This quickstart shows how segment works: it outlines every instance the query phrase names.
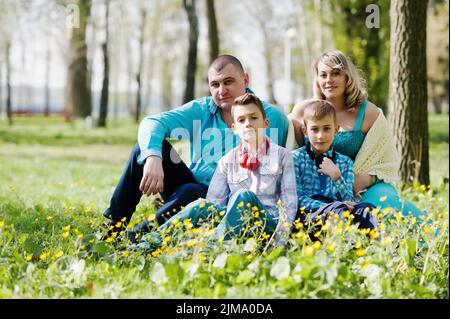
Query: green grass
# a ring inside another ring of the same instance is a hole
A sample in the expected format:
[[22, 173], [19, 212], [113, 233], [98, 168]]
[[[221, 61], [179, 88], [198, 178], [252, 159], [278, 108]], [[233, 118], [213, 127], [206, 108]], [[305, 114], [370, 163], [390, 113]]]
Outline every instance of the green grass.
[[[71, 127], [58, 118], [18, 118], [12, 128], [0, 121], [0, 247], [0, 298], [255, 298], [448, 298], [448, 116], [430, 116], [430, 152], [432, 187], [428, 189], [419, 186], [406, 188], [401, 194], [432, 214], [432, 222], [425, 223], [389, 213], [380, 230], [381, 239], [374, 239], [351, 228], [324, 236], [322, 245], [315, 244], [300, 229], [293, 234], [287, 249], [261, 253], [259, 245], [255, 250], [242, 239], [211, 251], [205, 250], [203, 240], [207, 231], [203, 229], [197, 235], [187, 234], [198, 241], [189, 248], [181, 246], [174, 235], [166, 250], [156, 257], [136, 253], [124, 254], [123, 246], [99, 241], [101, 227], [105, 222], [102, 212], [106, 207], [136, 138], [137, 126], [130, 121], [117, 121], [105, 129], [85, 129], [82, 122], [77, 122]], [[144, 198], [139, 205], [132, 223], [147, 218], [154, 211], [153, 198]]]

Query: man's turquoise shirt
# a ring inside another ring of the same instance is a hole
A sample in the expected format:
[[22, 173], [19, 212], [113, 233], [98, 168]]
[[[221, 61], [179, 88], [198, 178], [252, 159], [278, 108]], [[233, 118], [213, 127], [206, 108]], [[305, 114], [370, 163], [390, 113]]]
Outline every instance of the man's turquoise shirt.
[[[138, 141], [141, 151], [138, 161], [139, 164], [143, 164], [146, 158], [150, 156], [162, 157], [162, 142], [164, 138], [185, 139], [190, 140], [190, 157], [191, 163], [186, 163], [189, 167], [197, 181], [208, 186], [216, 168], [218, 160], [232, 149], [237, 146], [240, 140], [226, 124], [222, 119], [218, 107], [210, 96], [189, 102], [179, 108], [153, 116], [146, 117], [139, 126]], [[272, 141], [284, 147], [286, 142], [288, 127], [288, 121], [281, 109], [266, 102], [262, 102], [269, 122], [269, 127], [265, 133]], [[248, 88], [246, 92], [251, 92]]]

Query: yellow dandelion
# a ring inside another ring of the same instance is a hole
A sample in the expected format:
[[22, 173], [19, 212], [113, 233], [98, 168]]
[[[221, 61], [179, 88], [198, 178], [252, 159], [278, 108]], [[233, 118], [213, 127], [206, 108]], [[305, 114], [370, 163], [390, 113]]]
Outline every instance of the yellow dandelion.
[[88, 241], [90, 244], [94, 243], [95, 241], [96, 240], [92, 239]]
[[257, 221], [253, 224], [256, 226], [259, 226], [263, 223], [261, 221]]
[[190, 231], [195, 235], [197, 235], [199, 233], [200, 229], [198, 228], [194, 228]]
[[199, 207], [202, 208], [206, 206], [204, 205], [206, 205], [204, 201], [200, 202], [200, 203]]
[[365, 259], [361, 267], [363, 269], [369, 268], [368, 267], [370, 264], [370, 259], [366, 259], [366, 261]]
[[171, 236], [166, 236], [163, 240], [165, 243], [169, 242], [171, 240]]
[[247, 260], [251, 261], [253, 259], [253, 255], [252, 254], [248, 254], [246, 257]]
[[31, 261], [33, 257], [33, 254], [30, 254], [26, 256], [25, 259], [27, 261]]
[[254, 216], [255, 218], [259, 218], [259, 212], [257, 211], [255, 211]]
[[356, 252], [357, 256], [360, 257], [364, 256], [365, 254], [365, 250], [361, 248], [362, 249], [358, 249]]
[[204, 255], [200, 254], [199, 253], [198, 258], [201, 262], [202, 261], [206, 260], [206, 257]]
[[344, 219], [345, 218], [349, 218], [350, 216], [350, 211], [349, 210], [345, 210], [343, 214]]
[[222, 243], [224, 239], [224, 236], [222, 236], [218, 239], [218, 243]]
[[309, 246], [306, 246], [305, 249], [305, 255], [308, 256], [312, 256], [314, 252], [314, 251], [313, 247]]
[[255, 206], [252, 207], [252, 211], [258, 211], [259, 209], [259, 207], [255, 205]]
[[220, 216], [224, 216], [225, 212], [224, 210], [222, 211], [220, 211], [219, 214]]
[[68, 231], [70, 230], [71, 226], [69, 225], [65, 226], [62, 228], [62, 230], [67, 232]]
[[361, 242], [357, 242], [355, 245], [356, 250], [357, 249], [360, 249], [362, 247], [362, 243]]
[[383, 196], [378, 199], [382, 202], [386, 201], [387, 197], [388, 196]]
[[252, 204], [248, 203], [245, 205], [249, 208], [252, 206], [250, 205]]
[[48, 258], [49, 257], [49, 253], [47, 252], [43, 252], [45, 253], [40, 254], [39, 259], [43, 261], [44, 260]]
[[48, 215], [46, 219], [48, 220], [46, 221], [49, 221], [53, 220], [54, 217], [50, 215], [49, 216]]
[[242, 200], [238, 205], [238, 206], [236, 207], [241, 208], [244, 206], [244, 202]]
[[369, 234], [371, 238], [375, 239], [379, 237], [378, 233], [376, 229], [372, 229], [374, 230], [371, 230]]
[[312, 246], [316, 251], [320, 249], [321, 245], [322, 246], [320, 241], [316, 241]]
[[391, 243], [392, 242], [392, 238], [390, 237], [384, 237], [382, 241], [383, 245], [387, 245]]
[[196, 240], [189, 240], [187, 243], [187, 247], [189, 247], [189, 248], [194, 246], [198, 243], [197, 242]]
[[62, 250], [58, 250], [55, 254], [56, 255], [54, 255], [56, 259], [61, 258], [64, 254]]
[[321, 233], [320, 231], [319, 231], [315, 233], [314, 236], [315, 237], [317, 238], [320, 237]]
[[113, 240], [113, 238], [111, 237], [108, 238], [104, 241], [107, 243], [111, 243]]
[[124, 217], [120, 220], [123, 222], [127, 221], [126, 220], [126, 217]]
[[128, 257], [129, 255], [129, 251], [123, 251], [122, 255], [124, 256], [122, 257]]
[[65, 238], [69, 237], [69, 232], [64, 232], [62, 235], [63, 238]]
[[332, 253], [334, 252], [336, 248], [336, 244], [333, 242], [331, 243], [327, 246], [329, 252]]
[[84, 250], [85, 248], [85, 246], [84, 245], [80, 245], [80, 250]]
[[219, 216], [216, 215], [214, 218], [215, 221], [219, 221]]

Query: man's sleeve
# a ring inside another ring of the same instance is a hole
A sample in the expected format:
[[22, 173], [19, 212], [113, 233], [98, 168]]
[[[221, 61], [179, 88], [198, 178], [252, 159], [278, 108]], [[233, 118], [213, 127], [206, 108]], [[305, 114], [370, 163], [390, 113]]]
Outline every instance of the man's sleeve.
[[[271, 105], [267, 109], [267, 116], [269, 120], [269, 128], [266, 133], [272, 141], [276, 143], [281, 146], [285, 147], [286, 143], [287, 136], [288, 130], [288, 121], [286, 115], [278, 107]], [[274, 133], [276, 128], [276, 134]]]
[[162, 145], [163, 139], [174, 134], [182, 139], [190, 139], [193, 133], [195, 120], [200, 121], [203, 114], [204, 113], [200, 104], [198, 101], [192, 101], [174, 110], [166, 112], [153, 116], [148, 116], [139, 124], [138, 141], [141, 152], [138, 159], [138, 163], [142, 164], [148, 156], [155, 156], [162, 157]]

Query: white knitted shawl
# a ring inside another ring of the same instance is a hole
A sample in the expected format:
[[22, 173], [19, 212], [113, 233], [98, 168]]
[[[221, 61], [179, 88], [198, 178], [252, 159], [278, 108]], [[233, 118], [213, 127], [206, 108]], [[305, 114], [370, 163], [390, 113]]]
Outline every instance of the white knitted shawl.
[[381, 109], [378, 107], [379, 115], [367, 133], [363, 143], [359, 151], [356, 156], [354, 163], [354, 172], [357, 174], [366, 174], [375, 175], [380, 179], [387, 183], [393, 183], [399, 179], [398, 173], [399, 169], [399, 156], [395, 146], [392, 134], [387, 121]]

